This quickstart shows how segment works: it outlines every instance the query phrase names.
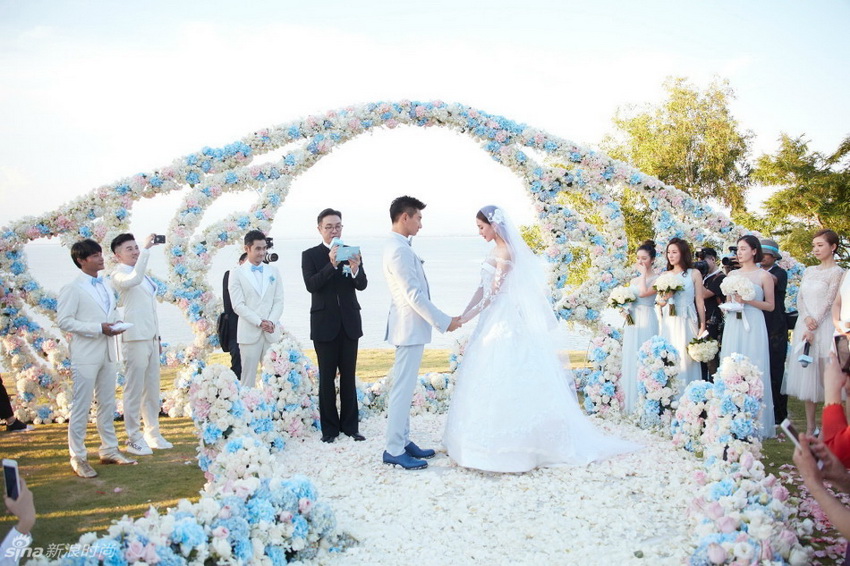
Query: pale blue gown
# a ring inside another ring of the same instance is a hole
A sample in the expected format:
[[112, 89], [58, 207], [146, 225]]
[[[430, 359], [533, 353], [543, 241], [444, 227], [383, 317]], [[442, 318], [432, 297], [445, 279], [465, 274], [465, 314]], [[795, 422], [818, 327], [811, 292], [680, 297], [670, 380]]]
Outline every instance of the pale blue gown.
[[[775, 425], [771, 383], [768, 337], [763, 311], [746, 303], [743, 308], [742, 318], [738, 319], [735, 313], [727, 313], [725, 317], [725, 323], [720, 354], [720, 360], [734, 353], [742, 354], [762, 372], [763, 394], [761, 414], [760, 418], [761, 428], [761, 438], [775, 437]], [[764, 291], [760, 285], [755, 284], [756, 295], [754, 301], [764, 301]]]
[[[624, 396], [624, 413], [629, 414], [635, 412], [638, 395], [637, 386], [637, 353], [643, 343], [659, 333], [657, 316], [655, 310], [655, 293], [646, 297], [640, 297], [630, 306], [635, 325], [625, 325], [624, 330], [622, 367], [621, 374], [621, 386]], [[636, 285], [631, 285], [636, 295], [640, 292]]]
[[701, 367], [700, 363], [693, 360], [687, 353], [687, 347], [691, 340], [696, 337], [699, 327], [699, 319], [696, 311], [694, 282], [691, 276], [691, 270], [685, 270], [681, 275], [684, 288], [673, 295], [673, 301], [676, 306], [676, 316], [670, 316], [668, 307], [659, 308], [660, 312], [660, 335], [675, 347], [679, 356], [679, 379], [681, 386], [680, 394], [689, 383], [702, 378]]

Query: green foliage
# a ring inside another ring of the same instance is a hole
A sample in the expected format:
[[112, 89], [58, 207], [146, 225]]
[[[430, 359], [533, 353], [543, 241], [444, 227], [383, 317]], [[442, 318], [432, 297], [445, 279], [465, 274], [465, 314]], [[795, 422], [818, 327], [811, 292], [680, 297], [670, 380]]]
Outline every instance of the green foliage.
[[810, 253], [812, 234], [818, 230], [829, 227], [840, 235], [838, 262], [845, 267], [850, 265], [850, 162], [850, 136], [844, 139], [835, 153], [829, 156], [809, 150], [808, 143], [802, 136], [794, 138], [782, 133], [779, 150], [773, 155], [764, 154], [758, 160], [752, 177], [763, 184], [781, 187], [764, 202], [765, 215], [757, 219], [764, 231], [778, 238], [782, 247], [792, 255], [805, 263], [811, 264], [818, 263]]
[[644, 172], [655, 176], [667, 183], [673, 185], [699, 200], [714, 198], [732, 209], [733, 213], [744, 212], [749, 170], [748, 158], [752, 133], [748, 131], [742, 132], [728, 107], [735, 94], [726, 80], [714, 80], [705, 91], [701, 92], [684, 78], [667, 78], [664, 85], [668, 97], [659, 105], [640, 108], [632, 106], [617, 110], [613, 120], [618, 132], [603, 139], [602, 146], [612, 157], [631, 163]]

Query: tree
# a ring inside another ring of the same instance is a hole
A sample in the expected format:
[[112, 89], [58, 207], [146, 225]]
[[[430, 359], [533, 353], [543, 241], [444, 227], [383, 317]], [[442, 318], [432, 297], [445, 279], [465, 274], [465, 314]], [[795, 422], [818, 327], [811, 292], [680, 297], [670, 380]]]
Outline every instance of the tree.
[[728, 107], [735, 94], [726, 80], [715, 80], [702, 93], [685, 78], [667, 78], [664, 85], [668, 97], [658, 106], [618, 108], [613, 119], [618, 132], [603, 139], [602, 146], [612, 157], [631, 163], [639, 169], [677, 187], [697, 199], [714, 198], [731, 208], [734, 216], [745, 212], [745, 196], [748, 183], [749, 167], [747, 159], [753, 134], [749, 131], [742, 132]]
[[764, 230], [777, 237], [785, 250], [806, 263], [817, 263], [811, 253], [811, 239], [814, 232], [828, 227], [838, 233], [840, 238], [838, 261], [844, 266], [850, 265], [850, 188], [850, 134], [846, 137], [831, 156], [809, 150], [808, 143], [802, 135], [794, 139], [783, 133], [780, 139], [780, 147], [774, 155], [763, 154], [757, 161], [753, 174], [753, 179], [763, 184], [781, 187], [764, 202], [765, 215], [761, 218], [764, 225]]

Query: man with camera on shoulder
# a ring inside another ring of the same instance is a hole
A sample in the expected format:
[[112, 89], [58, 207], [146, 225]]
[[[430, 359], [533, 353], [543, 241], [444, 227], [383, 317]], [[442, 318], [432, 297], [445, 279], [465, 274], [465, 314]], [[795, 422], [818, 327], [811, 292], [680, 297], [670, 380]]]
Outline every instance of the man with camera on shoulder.
[[[318, 214], [318, 230], [322, 237], [322, 243], [302, 252], [302, 272], [306, 288], [312, 297], [310, 314], [311, 334], [318, 361], [320, 378], [319, 403], [323, 443], [332, 443], [341, 432], [357, 441], [366, 440], [359, 432], [359, 417], [355, 384], [355, 375], [359, 338], [363, 335], [360, 308], [355, 292], [366, 289], [367, 280], [358, 249], [341, 244], [342, 224], [342, 212], [328, 208]], [[335, 379], [338, 371], [340, 378], [340, 412], [337, 412]]]
[[276, 254], [267, 254], [271, 241], [260, 230], [251, 230], [244, 236], [244, 250], [247, 254], [246, 261], [237, 268], [232, 269], [228, 284], [228, 288], [233, 310], [238, 316], [237, 341], [242, 361], [241, 381], [243, 386], [254, 387], [258, 367], [270, 344], [278, 341], [283, 333], [279, 320], [283, 311], [284, 289], [278, 269], [267, 262], [277, 260]]

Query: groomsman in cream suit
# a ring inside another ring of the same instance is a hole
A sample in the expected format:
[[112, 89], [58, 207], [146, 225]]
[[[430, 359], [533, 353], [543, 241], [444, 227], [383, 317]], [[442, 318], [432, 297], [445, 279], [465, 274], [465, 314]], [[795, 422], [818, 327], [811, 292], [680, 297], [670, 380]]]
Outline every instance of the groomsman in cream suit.
[[72, 470], [81, 477], [90, 478], [98, 475], [88, 463], [85, 444], [86, 426], [93, 396], [97, 398], [97, 427], [101, 442], [99, 453], [101, 463], [130, 464], [137, 463], [119, 452], [114, 423], [117, 347], [115, 336], [123, 332], [112, 327], [117, 321], [115, 292], [108, 283], [96, 275], [104, 268], [102, 249], [94, 240], [87, 239], [75, 243], [71, 249], [71, 258], [82, 273], [72, 282], [62, 288], [58, 299], [57, 318], [60, 329], [70, 334], [70, 352], [73, 383], [73, 394], [68, 434]]
[[239, 317], [237, 332], [237, 338], [242, 360], [242, 373], [240, 378], [243, 386], [254, 387], [258, 366], [270, 344], [279, 341], [283, 332], [279, 322], [283, 309], [283, 286], [278, 269], [271, 265], [263, 263], [268, 248], [266, 236], [260, 230], [252, 230], [243, 237], [247, 259], [240, 267], [231, 270], [228, 286], [233, 309]]
[[[155, 243], [155, 234], [151, 234], [146, 240], [144, 248], [140, 249], [132, 234], [127, 233], [118, 235], [110, 244], [118, 263], [110, 278], [119, 295], [118, 305], [123, 309], [123, 320], [134, 325], [122, 334], [123, 350], [126, 367], [126, 379], [124, 389], [124, 420], [128, 439], [125, 451], [135, 455], [151, 455], [152, 448], [168, 449], [174, 446], [162, 437], [159, 427], [160, 399], [160, 340], [156, 304], [156, 284], [146, 274], [150, 254], [149, 250]], [[144, 420], [144, 435], [141, 428], [141, 420]]]
[[430, 343], [432, 326], [441, 332], [452, 331], [460, 327], [459, 317], [451, 317], [440, 310], [432, 303], [422, 261], [412, 250], [411, 239], [421, 228], [422, 211], [426, 205], [414, 197], [402, 196], [391, 202], [392, 234], [384, 249], [383, 268], [392, 299], [389, 312], [385, 339], [396, 348], [394, 365], [391, 371], [393, 382], [389, 397], [386, 449], [383, 455], [383, 463], [400, 466], [406, 469], [421, 469], [427, 467], [426, 459], [435, 456], [435, 451], [431, 449], [422, 449], [409, 440], [409, 416], [412, 399], [425, 344]]

